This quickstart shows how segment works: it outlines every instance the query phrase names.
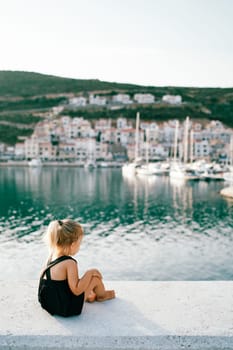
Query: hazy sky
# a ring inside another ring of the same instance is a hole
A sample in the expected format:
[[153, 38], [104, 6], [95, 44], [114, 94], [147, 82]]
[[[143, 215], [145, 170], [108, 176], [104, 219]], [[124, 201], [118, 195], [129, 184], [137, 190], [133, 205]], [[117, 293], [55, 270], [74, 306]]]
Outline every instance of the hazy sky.
[[0, 0], [0, 31], [1, 35], [0, 70], [21, 70], [32, 71], [68, 77], [134, 83], [148, 85], [209, 86], [233, 87], [233, 0], [51, 0]]

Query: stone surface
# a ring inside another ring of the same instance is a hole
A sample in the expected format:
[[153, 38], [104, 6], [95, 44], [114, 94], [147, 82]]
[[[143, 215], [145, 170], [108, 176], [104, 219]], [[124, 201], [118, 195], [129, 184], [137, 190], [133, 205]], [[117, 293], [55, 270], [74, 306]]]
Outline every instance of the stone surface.
[[83, 312], [80, 316], [68, 318], [54, 317], [42, 309], [37, 301], [37, 281], [14, 282], [1, 280], [0, 289], [0, 349], [7, 349], [128, 349], [199, 349], [233, 349], [233, 282], [229, 281], [194, 282], [180, 281], [164, 282], [140, 281], [119, 281], [107, 282], [106, 287], [116, 289], [117, 299], [101, 303], [85, 304]]

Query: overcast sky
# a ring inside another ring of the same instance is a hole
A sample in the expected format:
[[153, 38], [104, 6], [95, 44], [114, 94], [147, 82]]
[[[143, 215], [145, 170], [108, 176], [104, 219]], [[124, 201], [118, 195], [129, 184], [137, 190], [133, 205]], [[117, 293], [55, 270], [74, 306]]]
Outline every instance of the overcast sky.
[[50, 0], [0, 0], [0, 31], [1, 35], [0, 70], [25, 70], [67, 77], [133, 83], [144, 85], [205, 86], [233, 87], [233, 0]]

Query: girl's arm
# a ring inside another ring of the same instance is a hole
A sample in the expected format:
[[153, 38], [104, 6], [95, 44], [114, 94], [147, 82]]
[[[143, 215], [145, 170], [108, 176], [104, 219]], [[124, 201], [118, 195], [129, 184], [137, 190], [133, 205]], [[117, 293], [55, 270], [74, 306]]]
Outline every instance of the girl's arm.
[[79, 295], [84, 292], [85, 292], [89, 285], [93, 276], [98, 277], [101, 279], [102, 277], [99, 271], [94, 269], [88, 271], [84, 274], [82, 278], [79, 279], [77, 262], [70, 260], [68, 261], [67, 262], [67, 277], [69, 286], [71, 290], [75, 295]]

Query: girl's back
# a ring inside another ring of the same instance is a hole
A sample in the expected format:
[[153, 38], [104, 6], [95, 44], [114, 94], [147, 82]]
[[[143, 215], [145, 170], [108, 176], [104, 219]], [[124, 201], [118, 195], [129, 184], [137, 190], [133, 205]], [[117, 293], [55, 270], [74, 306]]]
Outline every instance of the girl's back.
[[[38, 298], [40, 303], [43, 308], [53, 315], [54, 314], [66, 317], [74, 315], [78, 315], [81, 313], [84, 301], [84, 293], [77, 296], [73, 294], [69, 287], [67, 279], [51, 279], [50, 268], [68, 259], [76, 260], [69, 256], [61, 256], [48, 264], [47, 268], [42, 272], [40, 279], [38, 293]], [[54, 276], [59, 275], [59, 270], [61, 269], [56, 269], [53, 274]]]

